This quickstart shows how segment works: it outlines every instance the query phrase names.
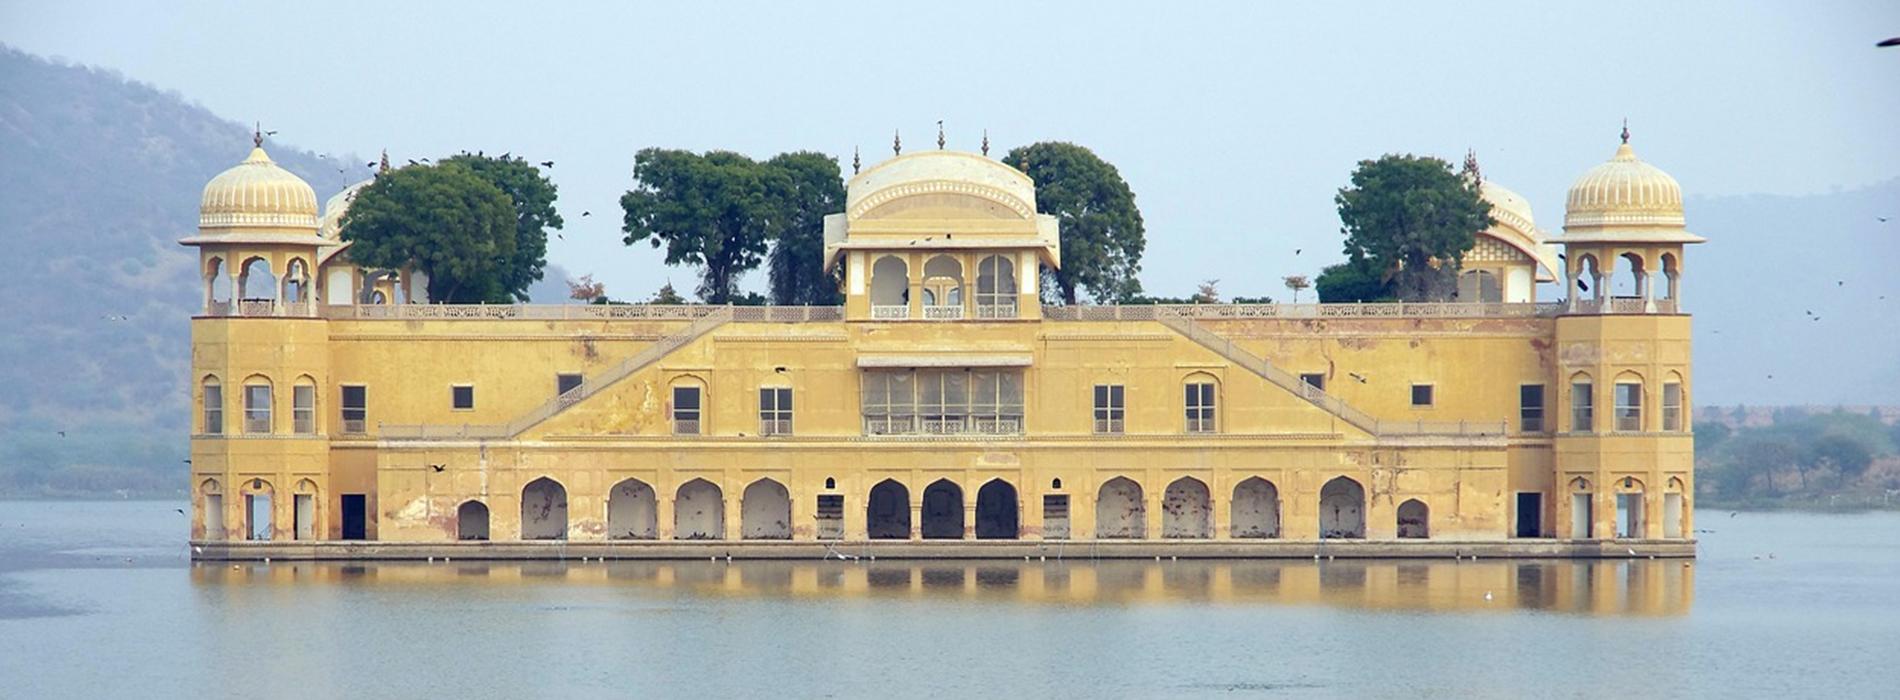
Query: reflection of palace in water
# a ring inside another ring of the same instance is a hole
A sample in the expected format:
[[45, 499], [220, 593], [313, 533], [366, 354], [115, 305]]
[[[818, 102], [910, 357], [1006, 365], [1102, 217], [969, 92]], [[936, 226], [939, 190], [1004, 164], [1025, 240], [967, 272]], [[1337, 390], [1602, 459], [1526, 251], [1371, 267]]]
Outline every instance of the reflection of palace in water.
[[[460, 557], [563, 556], [568, 543], [615, 550], [595, 555], [645, 557], [682, 542], [753, 540], [735, 556], [795, 556], [791, 543], [899, 541], [926, 557], [944, 540], [1139, 541], [1158, 552], [1192, 539], [1232, 546], [1223, 556], [1286, 556], [1256, 542], [1374, 541], [1390, 555], [1432, 554], [1431, 545], [1484, 542], [1508, 556], [1693, 555], [1690, 319], [1677, 304], [1687, 233], [1678, 183], [1635, 156], [1626, 133], [1613, 158], [1586, 171], [1569, 190], [1561, 235], [1538, 229], [1526, 199], [1486, 179], [1473, 182], [1495, 218], [1463, 259], [1458, 303], [1042, 306], [1042, 271], [1063, 265], [1058, 220], [1038, 210], [1035, 183], [1023, 170], [980, 154], [935, 149], [898, 155], [850, 177], [841, 212], [825, 218], [823, 267], [840, 275], [841, 307], [428, 304], [420, 274], [355, 265], [341, 227], [351, 199], [379, 181], [360, 183], [319, 208], [311, 186], [273, 164], [261, 148], [204, 187], [199, 233], [182, 241], [201, 254], [204, 312], [192, 319], [192, 539], [213, 557], [353, 557], [434, 543]], [[1401, 589], [1417, 574], [1403, 566], [1362, 570]], [[1539, 282], [1554, 282], [1561, 299], [1539, 300]]]
[[448, 583], [505, 586], [547, 583], [665, 589], [705, 596], [959, 598], [1066, 604], [1197, 602], [1325, 605], [1346, 608], [1435, 611], [1536, 610], [1592, 614], [1678, 615], [1689, 612], [1694, 595], [1694, 565], [1680, 560], [1564, 560], [1393, 560], [1277, 561], [1272, 560], [961, 562], [776, 561], [688, 562], [621, 561], [604, 563], [526, 562], [279, 563], [268, 566], [204, 565], [193, 568], [194, 581], [202, 585], [313, 585], [434, 586]]

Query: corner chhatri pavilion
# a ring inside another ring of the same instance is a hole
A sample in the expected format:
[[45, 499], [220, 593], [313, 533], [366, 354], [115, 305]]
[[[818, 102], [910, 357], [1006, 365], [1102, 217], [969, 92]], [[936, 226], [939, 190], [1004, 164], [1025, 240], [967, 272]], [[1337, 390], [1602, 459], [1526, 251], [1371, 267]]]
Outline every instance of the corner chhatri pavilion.
[[[1686, 232], [1677, 182], [1635, 156], [1626, 134], [1612, 159], [1584, 173], [1570, 190], [1562, 235], [1545, 236], [1525, 199], [1487, 180], [1480, 186], [1496, 220], [1462, 262], [1460, 303], [1143, 306], [1041, 306], [1039, 266], [1061, 266], [1058, 221], [1037, 211], [1033, 182], [1018, 170], [979, 154], [939, 150], [898, 155], [850, 179], [845, 210], [825, 219], [825, 265], [843, 269], [844, 307], [427, 305], [414, 273], [356, 266], [336, 226], [357, 185], [318, 208], [312, 187], [272, 163], [261, 147], [205, 187], [199, 233], [181, 242], [199, 250], [206, 306], [192, 321], [192, 536], [199, 557], [801, 557], [848, 551], [900, 556], [1231, 556], [1692, 555], [1693, 450], [1690, 429], [1690, 319], [1677, 304]], [[1552, 281], [1566, 298], [1540, 302], [1537, 283]]]

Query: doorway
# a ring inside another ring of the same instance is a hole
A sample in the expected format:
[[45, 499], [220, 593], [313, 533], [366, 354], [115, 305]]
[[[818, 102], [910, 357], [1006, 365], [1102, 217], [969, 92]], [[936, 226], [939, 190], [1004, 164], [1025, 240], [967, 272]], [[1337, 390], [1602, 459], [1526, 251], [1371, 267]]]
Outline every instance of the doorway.
[[366, 523], [367, 519], [366, 498], [365, 494], [342, 494], [341, 499], [341, 540], [366, 540]]
[[1521, 492], [1516, 494], [1516, 519], [1515, 536], [1521, 538], [1533, 538], [1542, 537], [1541, 529], [1542, 515], [1541, 492]]

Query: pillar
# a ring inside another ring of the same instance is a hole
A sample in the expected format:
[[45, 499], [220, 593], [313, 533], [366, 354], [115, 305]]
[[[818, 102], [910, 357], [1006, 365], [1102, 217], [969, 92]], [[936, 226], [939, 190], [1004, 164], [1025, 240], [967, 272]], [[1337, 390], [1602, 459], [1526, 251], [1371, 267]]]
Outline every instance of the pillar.
[[[1218, 540], [1232, 539], [1231, 516], [1234, 494], [1231, 483], [1219, 486], [1209, 483], [1209, 493], [1211, 516], [1212, 538]], [[1217, 478], [1211, 482], [1219, 482]]]
[[863, 541], [868, 539], [868, 514], [869, 490], [861, 489], [856, 491], [845, 490], [845, 501], [843, 509], [843, 539], [850, 541]]
[[1163, 535], [1163, 505], [1166, 484], [1162, 484], [1157, 487], [1144, 487], [1142, 496], [1144, 504], [1143, 523], [1143, 539], [1161, 539]]
[[656, 481], [655, 492], [656, 539], [664, 540], [673, 539], [675, 535], [675, 509], [674, 499], [670, 492], [661, 492]]

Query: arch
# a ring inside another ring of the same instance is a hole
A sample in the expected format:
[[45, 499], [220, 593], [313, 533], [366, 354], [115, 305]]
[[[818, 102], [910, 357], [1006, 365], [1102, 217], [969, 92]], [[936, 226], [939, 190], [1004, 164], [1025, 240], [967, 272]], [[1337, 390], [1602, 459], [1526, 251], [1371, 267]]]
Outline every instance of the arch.
[[316, 424], [318, 413], [318, 386], [314, 377], [304, 373], [293, 380], [292, 407], [293, 433], [301, 435], [312, 435], [316, 433]]
[[561, 483], [549, 477], [539, 477], [523, 487], [521, 503], [520, 540], [562, 540], [567, 538], [568, 510], [567, 492]]
[[831, 490], [836, 488], [836, 481], [834, 477], [827, 477], [824, 482], [824, 489]]
[[1013, 316], [1018, 292], [1014, 262], [1006, 255], [989, 255], [979, 260], [975, 303], [979, 309], [978, 317], [1004, 317]]
[[924, 539], [962, 539], [965, 530], [963, 500], [963, 493], [958, 485], [947, 479], [940, 479], [927, 486], [922, 495], [921, 522], [921, 534]]
[[940, 254], [929, 258], [924, 265], [924, 300], [926, 305], [959, 308], [963, 305], [963, 290], [964, 282], [961, 261], [952, 256]]
[[1578, 299], [1601, 300], [1603, 293], [1602, 273], [1596, 256], [1592, 253], [1583, 253], [1577, 256], [1575, 264], [1576, 275], [1573, 280], [1575, 288], [1566, 294], [1571, 298]]
[[471, 499], [460, 504], [457, 509], [456, 521], [457, 539], [464, 541], [485, 541], [490, 539], [490, 515], [487, 505], [478, 500]]
[[873, 486], [867, 500], [867, 536], [871, 539], [909, 539], [911, 527], [911, 516], [908, 489], [904, 484], [893, 479], [886, 479]]
[[607, 504], [607, 533], [609, 539], [657, 539], [657, 494], [646, 482], [635, 478], [626, 478], [610, 487]]
[[243, 422], [243, 432], [249, 434], [268, 434], [273, 432], [274, 424], [272, 407], [274, 399], [273, 384], [269, 378], [260, 374], [254, 374], [244, 379], [242, 388]]
[[1647, 279], [1645, 262], [1642, 256], [1633, 250], [1619, 254], [1620, 263], [1618, 267], [1626, 269], [1615, 271], [1612, 293], [1615, 298], [1645, 298], [1647, 294]]
[[253, 478], [245, 483], [241, 491], [244, 503], [244, 539], [254, 541], [269, 541], [273, 539], [274, 531], [274, 487], [269, 481]]
[[269, 301], [276, 298], [278, 280], [268, 260], [261, 256], [254, 256], [244, 260], [241, 266], [237, 285], [238, 289], [238, 298], [247, 301]]
[[1678, 285], [1680, 276], [1679, 263], [1676, 255], [1672, 252], [1665, 252], [1660, 257], [1660, 264], [1661, 270], [1656, 274], [1660, 275], [1662, 285], [1657, 299], [1677, 300], [1679, 289]]
[[1174, 539], [1206, 539], [1212, 536], [1212, 511], [1210, 493], [1205, 483], [1193, 477], [1184, 476], [1169, 484], [1163, 493], [1163, 537]]
[[909, 299], [909, 287], [908, 264], [902, 257], [894, 255], [885, 255], [877, 259], [872, 266], [870, 292], [872, 306], [897, 307], [907, 306]]
[[230, 302], [234, 299], [227, 269], [225, 258], [220, 255], [214, 255], [206, 258], [204, 262], [204, 276], [206, 312], [221, 311], [217, 308]]
[[1116, 477], [1102, 484], [1098, 492], [1095, 508], [1097, 539], [1141, 539], [1145, 537], [1145, 506], [1141, 487], [1137, 482], [1126, 477]]
[[785, 486], [770, 478], [763, 478], [752, 483], [742, 492], [741, 509], [741, 538], [746, 539], [770, 539], [787, 540], [792, 538], [792, 519], [789, 493]]
[[1320, 491], [1320, 532], [1322, 538], [1333, 539], [1337, 538], [1360, 539], [1365, 538], [1365, 499], [1364, 490], [1360, 483], [1348, 477], [1340, 476], [1326, 482]]
[[1458, 280], [1458, 302], [1468, 302], [1497, 303], [1502, 302], [1504, 297], [1502, 284], [1496, 273], [1487, 269], [1472, 269], [1460, 273]]
[[1232, 504], [1232, 535], [1236, 538], [1276, 538], [1280, 536], [1280, 513], [1277, 487], [1268, 480], [1258, 477], [1249, 477], [1235, 486]]
[[989, 481], [979, 488], [976, 504], [975, 535], [977, 539], [1015, 539], [1019, 537], [1020, 521], [1017, 489], [1002, 477]]
[[1058, 490], [1062, 488], [1062, 480], [1058, 477], [1052, 479], [1051, 484], [1051, 488]]
[[695, 478], [681, 485], [676, 494], [674, 509], [675, 519], [675, 539], [706, 540], [724, 539], [723, 492], [718, 486], [703, 478]]
[[1614, 430], [1620, 432], [1639, 432], [1644, 430], [1643, 422], [1647, 388], [1643, 376], [1633, 371], [1625, 370], [1616, 375], [1612, 384]]
[[206, 478], [199, 486], [199, 491], [202, 496], [203, 537], [209, 540], [221, 540], [228, 537], [225, 527], [225, 518], [223, 489], [216, 478]]
[[296, 303], [309, 301], [308, 297], [311, 288], [308, 264], [303, 258], [299, 257], [291, 260], [286, 267], [285, 273], [281, 282], [280, 298], [287, 303]]
[[221, 382], [215, 374], [208, 374], [201, 381], [200, 390], [202, 434], [216, 435], [225, 433], [225, 404], [226, 400]]
[[1631, 476], [1625, 476], [1613, 482], [1615, 511], [1613, 519], [1616, 529], [1615, 537], [1620, 538], [1642, 538], [1646, 536], [1647, 515], [1646, 510], [1646, 486], [1643, 481]]
[[1423, 539], [1429, 537], [1429, 506], [1417, 499], [1409, 499], [1400, 505], [1397, 511], [1397, 537], [1404, 539]]

